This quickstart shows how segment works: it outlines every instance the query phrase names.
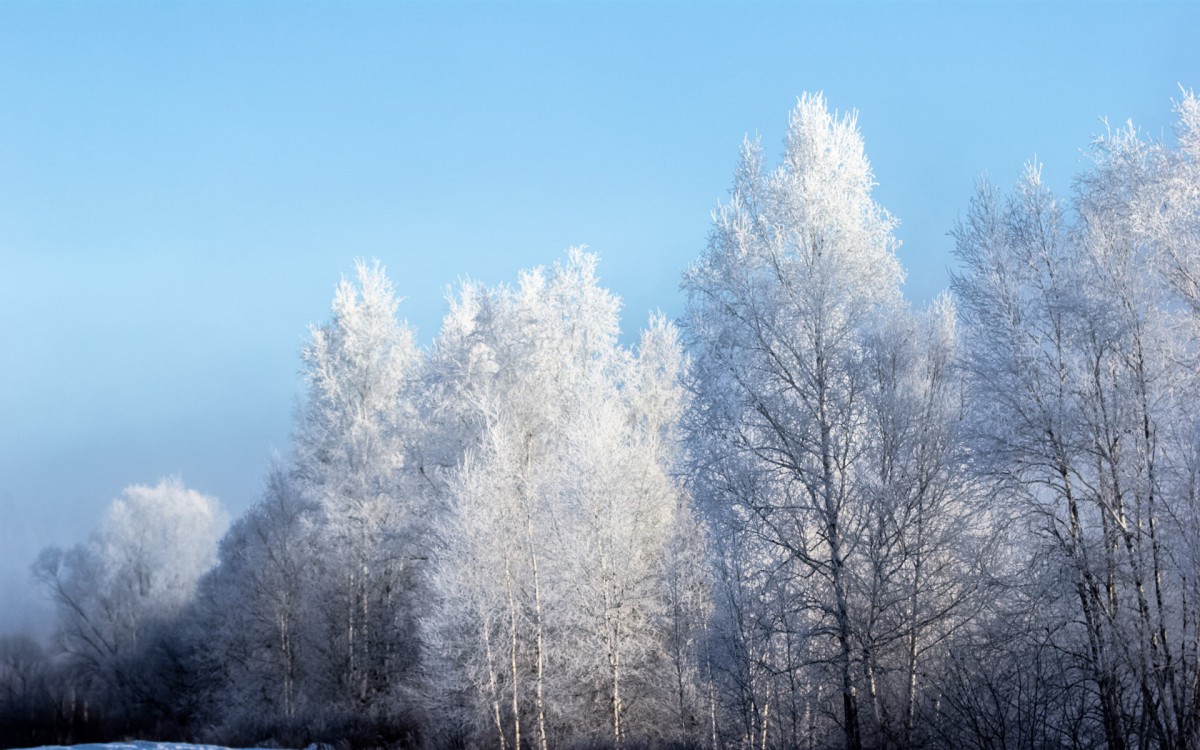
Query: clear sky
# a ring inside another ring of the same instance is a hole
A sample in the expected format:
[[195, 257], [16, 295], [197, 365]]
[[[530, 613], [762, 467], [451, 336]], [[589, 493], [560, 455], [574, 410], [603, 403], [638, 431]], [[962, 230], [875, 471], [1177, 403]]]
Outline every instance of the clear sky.
[[254, 500], [273, 451], [286, 451], [306, 325], [325, 319], [334, 284], [358, 256], [383, 260], [405, 301], [401, 310], [427, 344], [438, 328], [446, 286], [467, 275], [494, 284], [583, 243], [601, 255], [601, 278], [624, 299], [627, 338], [656, 307], [675, 317], [682, 309], [678, 275], [704, 247], [711, 210], [726, 193], [742, 135], [760, 133], [768, 154], [779, 154], [788, 111], [804, 91], [824, 91], [832, 107], [856, 110], [878, 181], [877, 199], [899, 218], [908, 297], [921, 304], [947, 286], [952, 227], [982, 172], [1006, 187], [1035, 155], [1053, 187], [1067, 193], [1091, 135], [1131, 118], [1148, 132], [1169, 137], [1178, 86], [1200, 88], [1200, 3], [695, 3], [673, 2], [473, 4], [202, 2], [8, 2], [0, 2], [0, 629], [40, 623], [44, 611], [26, 585], [28, 567], [42, 545], [80, 542], [121, 488], [175, 474], [238, 514]]

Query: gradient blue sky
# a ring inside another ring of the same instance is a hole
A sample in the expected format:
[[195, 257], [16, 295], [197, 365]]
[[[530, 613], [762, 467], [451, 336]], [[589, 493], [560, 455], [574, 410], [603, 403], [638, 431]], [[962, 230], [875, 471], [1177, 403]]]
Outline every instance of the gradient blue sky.
[[570, 245], [585, 244], [601, 255], [603, 280], [625, 300], [625, 331], [634, 331], [654, 308], [680, 313], [679, 273], [704, 247], [711, 209], [726, 193], [742, 135], [760, 133], [769, 154], [779, 154], [788, 112], [801, 92], [822, 90], [838, 109], [856, 108], [879, 185], [876, 198], [899, 218], [909, 298], [923, 303], [947, 285], [952, 228], [981, 172], [1006, 187], [1036, 154], [1052, 187], [1067, 192], [1091, 135], [1130, 118], [1152, 134], [1170, 136], [1177, 86], [1200, 87], [1200, 3], [662, 3], [510, 4], [1, 2], [0, 7], [0, 629], [39, 623], [45, 612], [26, 584], [28, 566], [42, 545], [79, 542], [123, 487], [175, 473], [237, 514], [255, 499], [272, 451], [286, 451], [305, 327], [326, 317], [333, 285], [358, 256], [383, 260], [405, 301], [401, 310], [427, 343], [437, 330], [446, 286], [467, 275], [491, 283], [513, 278], [518, 269], [555, 261]]

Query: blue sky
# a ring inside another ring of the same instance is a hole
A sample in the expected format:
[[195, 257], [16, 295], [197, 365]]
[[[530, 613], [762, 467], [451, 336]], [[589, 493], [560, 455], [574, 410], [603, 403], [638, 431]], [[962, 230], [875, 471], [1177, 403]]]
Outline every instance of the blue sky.
[[779, 154], [788, 111], [804, 91], [825, 91], [832, 107], [856, 110], [879, 185], [876, 198], [897, 217], [910, 300], [925, 302], [947, 285], [952, 229], [981, 173], [1006, 187], [1036, 155], [1051, 186], [1067, 194], [1091, 135], [1131, 118], [1148, 132], [1169, 137], [1178, 86], [1200, 87], [1200, 3], [539, 3], [3, 3], [0, 16], [0, 629], [37, 623], [42, 611], [26, 585], [27, 567], [42, 545], [79, 542], [124, 486], [175, 474], [238, 513], [255, 499], [272, 451], [286, 451], [306, 325], [325, 319], [334, 284], [356, 257], [381, 258], [405, 300], [401, 310], [427, 343], [437, 331], [446, 286], [466, 276], [497, 283], [582, 243], [600, 254], [602, 279], [625, 300], [625, 328], [630, 335], [654, 308], [680, 313], [679, 273], [704, 247], [711, 209], [726, 193], [742, 135], [760, 133], [768, 154]]

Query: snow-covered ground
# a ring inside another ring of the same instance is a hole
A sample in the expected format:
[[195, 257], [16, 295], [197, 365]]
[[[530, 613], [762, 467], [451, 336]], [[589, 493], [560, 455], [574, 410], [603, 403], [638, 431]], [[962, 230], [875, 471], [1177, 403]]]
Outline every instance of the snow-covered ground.
[[67, 746], [44, 746], [36, 748], [30, 748], [27, 750], [229, 750], [220, 746], [196, 744], [142, 741], [130, 741], [98, 744], [83, 744]]

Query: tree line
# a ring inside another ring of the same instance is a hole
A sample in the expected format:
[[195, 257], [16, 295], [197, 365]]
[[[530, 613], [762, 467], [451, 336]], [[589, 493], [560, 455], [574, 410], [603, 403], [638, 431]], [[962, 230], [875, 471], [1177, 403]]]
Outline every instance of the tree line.
[[1178, 104], [1175, 142], [1150, 140], [1131, 126], [1097, 137], [1069, 198], [1052, 195], [1034, 164], [1008, 194], [982, 182], [953, 232], [958, 263], [949, 293], [921, 309], [904, 301], [894, 219], [872, 198], [873, 177], [854, 115], [831, 113], [821, 95], [802, 97], [791, 115], [780, 164], [769, 166], [758, 141], [744, 142], [729, 197], [716, 208], [707, 247], [681, 278], [687, 309], [677, 323], [653, 315], [634, 346], [620, 343], [619, 300], [598, 282], [596, 257], [578, 249], [505, 285], [459, 284], [434, 343], [418, 347], [382, 266], [360, 262], [336, 288], [330, 321], [312, 328], [302, 356], [305, 389], [288, 453], [270, 466], [259, 501], [231, 525], [215, 500], [172, 481], [125, 490], [87, 541], [69, 550], [45, 549], [32, 570], [57, 605], [58, 626], [51, 644], [13, 635], [0, 640], [0, 743], [33, 744], [138, 735], [233, 744], [537, 748], [1191, 748], [1200, 742], [1200, 205], [1200, 102], [1188, 91]]

